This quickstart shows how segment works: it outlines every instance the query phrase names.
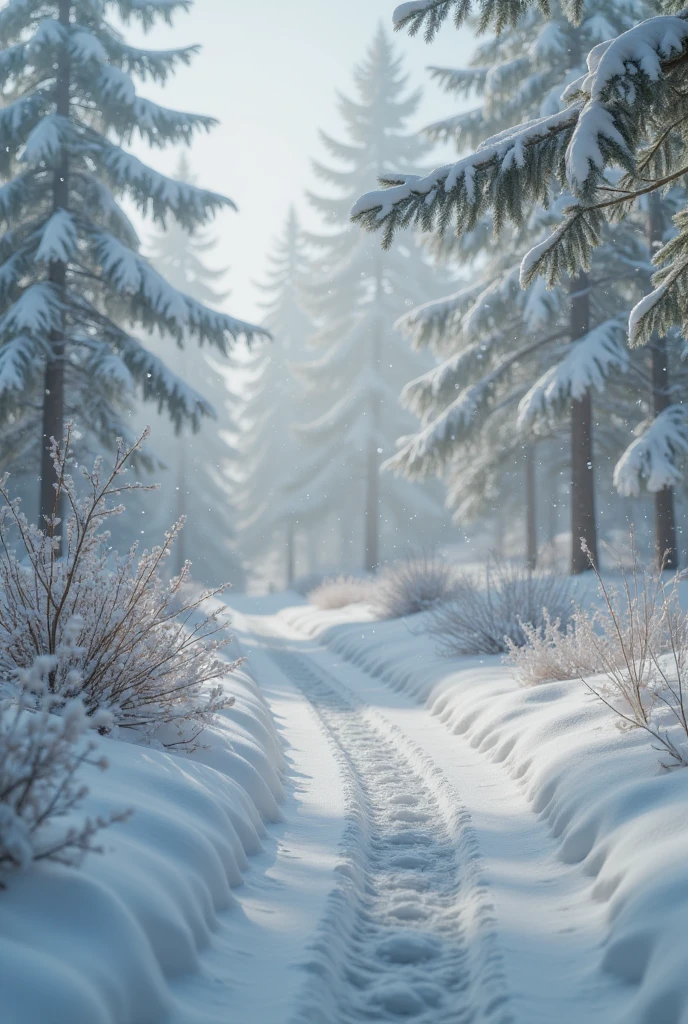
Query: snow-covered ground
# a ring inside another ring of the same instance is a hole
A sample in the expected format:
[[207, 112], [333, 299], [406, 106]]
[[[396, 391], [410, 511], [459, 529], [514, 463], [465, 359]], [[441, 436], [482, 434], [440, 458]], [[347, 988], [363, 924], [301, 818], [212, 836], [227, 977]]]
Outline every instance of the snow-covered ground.
[[[436, 656], [431, 640], [422, 635], [422, 620], [374, 623], [363, 608], [324, 613], [303, 605], [285, 610], [261, 628], [275, 632], [294, 658], [304, 659], [361, 713], [377, 734], [408, 756], [451, 823], [459, 880], [456, 896], [457, 933], [466, 945], [461, 1001], [452, 993], [450, 969], [434, 975], [439, 1007], [459, 1009], [470, 1019], [520, 1022], [682, 1024], [688, 1021], [688, 985], [683, 938], [688, 899], [688, 773], [661, 771], [658, 754], [641, 732], [619, 732], [610, 713], [576, 682], [546, 684], [532, 689], [520, 689], [498, 658], [444, 660]], [[437, 925], [421, 893], [413, 898], [420, 911], [415, 927], [425, 937], [435, 938]], [[421, 823], [420, 843], [438, 841], [440, 825], [430, 814]], [[341, 977], [339, 995], [342, 1005], [360, 998]], [[429, 1003], [421, 1019], [436, 1022], [445, 1017]], [[422, 869], [425, 881], [433, 866], [428, 856]], [[411, 805], [428, 812], [425, 796]], [[373, 993], [376, 985], [374, 970], [367, 979]], [[399, 988], [413, 984], [405, 972]], [[390, 792], [390, 807], [396, 806], [397, 794]], [[414, 784], [407, 796], [420, 796]]]
[[[342, 809], [334, 786], [331, 800], [323, 798], [335, 766], [324, 739], [319, 742], [300, 703], [293, 701], [289, 685], [270, 669], [264, 696], [249, 671], [240, 670], [227, 677], [226, 688], [237, 700], [204, 735], [204, 747], [189, 756], [103, 738], [98, 743], [109, 762], [108, 771], [85, 773], [91, 791], [84, 809], [93, 816], [115, 809], [133, 808], [130, 819], [103, 832], [104, 853], [89, 855], [80, 870], [40, 863], [24, 874], [12, 876], [0, 897], [0, 1022], [6, 1024], [227, 1024], [227, 1020], [283, 1022], [284, 1006], [296, 1002], [300, 979], [294, 966], [305, 958], [306, 945], [317, 926], [329, 891], [342, 825]], [[289, 732], [289, 763], [285, 760], [280, 732]], [[307, 782], [318, 774], [318, 794], [314, 797]]]
[[688, 987], [683, 938], [688, 898], [688, 772], [662, 773], [657, 753], [641, 733], [620, 733], [606, 709], [574, 682], [520, 689], [498, 658], [441, 660], [422, 631], [422, 619], [375, 623], [363, 606], [322, 613], [290, 596], [236, 599], [234, 626], [250, 661], [226, 681], [238, 704], [222, 715], [205, 748], [188, 756], [102, 739], [112, 767], [92, 779], [91, 811], [133, 806], [134, 816], [104, 833], [105, 854], [89, 856], [80, 871], [40, 864], [0, 893], [1, 1024], [319, 1024], [410, 1019], [428, 1024], [582, 1024], [687, 1024]]

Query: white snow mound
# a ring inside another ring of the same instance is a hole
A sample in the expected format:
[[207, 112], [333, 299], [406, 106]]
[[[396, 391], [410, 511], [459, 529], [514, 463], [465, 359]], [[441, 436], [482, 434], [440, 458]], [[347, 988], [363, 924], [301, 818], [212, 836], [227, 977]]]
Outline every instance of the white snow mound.
[[209, 944], [219, 913], [233, 904], [232, 888], [240, 885], [250, 856], [261, 851], [266, 823], [281, 820], [278, 805], [283, 796], [281, 773], [285, 765], [280, 742], [268, 706], [247, 671], [239, 670], [227, 677], [225, 685], [237, 703], [217, 717], [216, 724], [202, 735], [204, 747], [186, 755], [106, 738], [98, 739], [99, 751], [110, 761], [107, 771], [85, 770], [82, 776], [91, 790], [83, 808], [92, 816], [131, 807], [132, 817], [102, 833], [103, 854], [89, 854], [80, 870], [40, 862], [25, 873], [12, 875], [6, 890], [0, 892], [0, 985], [3, 1024], [153, 1024], [168, 1019], [176, 1004], [169, 982], [199, 968], [199, 953]]

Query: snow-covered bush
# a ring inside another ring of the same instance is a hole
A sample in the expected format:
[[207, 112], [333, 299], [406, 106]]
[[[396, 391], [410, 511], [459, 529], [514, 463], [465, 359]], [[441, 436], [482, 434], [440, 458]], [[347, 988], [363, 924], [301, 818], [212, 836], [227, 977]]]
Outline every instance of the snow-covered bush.
[[454, 566], [434, 555], [414, 554], [383, 569], [376, 581], [372, 605], [381, 619], [400, 618], [425, 611], [440, 603], [452, 600], [456, 595], [461, 579]]
[[[104, 758], [95, 758], [95, 745], [85, 738], [86, 730], [108, 724], [104, 715], [88, 717], [83, 701], [78, 697], [62, 704], [59, 717], [51, 713], [56, 698], [50, 694], [50, 679], [59, 666], [59, 659], [43, 656], [35, 659], [31, 668], [16, 675], [17, 692], [14, 699], [8, 696], [0, 699], [0, 890], [10, 870], [27, 869], [34, 860], [48, 859], [69, 864], [76, 864], [85, 852], [99, 849], [94, 842], [95, 835], [114, 821], [123, 819], [125, 812], [74, 822], [74, 814], [88, 791], [78, 780], [79, 770], [86, 762], [104, 770], [108, 765]], [[40, 710], [34, 710], [37, 696], [40, 700]]]
[[688, 613], [681, 609], [677, 575], [667, 582], [661, 569], [641, 565], [632, 543], [632, 564], [628, 570], [620, 558], [615, 565], [621, 584], [615, 585], [606, 581], [591, 557], [591, 565], [597, 578], [601, 607], [591, 611], [578, 608], [566, 625], [549, 619], [539, 627], [526, 628], [526, 645], [519, 650], [511, 643], [507, 659], [515, 666], [520, 682], [526, 685], [555, 679], [580, 678], [588, 689], [614, 712], [622, 728], [639, 728], [649, 733], [666, 759], [664, 767], [688, 766]]
[[[133, 728], [150, 738], [155, 730], [167, 745], [192, 743], [217, 711], [231, 704], [220, 685], [208, 685], [233, 669], [217, 655], [230, 641], [217, 617], [199, 612], [204, 600], [225, 588], [187, 596], [188, 562], [178, 576], [165, 580], [160, 572], [183, 522], [176, 524], [166, 535], [163, 544], [139, 555], [136, 545], [122, 558], [110, 549], [106, 522], [123, 511], [121, 495], [141, 485], [121, 482], [129, 461], [148, 435], [127, 446], [120, 439], [112, 470], [103, 473], [100, 459], [91, 472], [80, 466], [82, 497], [67, 470], [73, 463], [70, 443], [73, 429], [70, 425], [63, 443], [52, 442], [56, 479], [55, 511], [43, 530], [30, 524], [8, 492], [6, 476], [0, 480], [0, 494], [7, 502], [0, 510], [0, 692], [11, 690], [38, 657], [58, 658], [47, 677], [51, 709], [58, 710], [79, 696], [89, 716], [105, 710], [111, 715], [112, 729]], [[64, 556], [58, 557], [58, 530], [63, 530]], [[67, 514], [63, 523], [57, 512], [64, 506]], [[18, 539], [20, 555], [12, 548]]]
[[309, 603], [322, 610], [332, 610], [341, 608], [354, 603], [368, 603], [373, 599], [376, 592], [372, 581], [367, 578], [343, 575], [325, 580], [308, 594]]
[[547, 611], [538, 626], [528, 623], [523, 624], [525, 643], [517, 644], [508, 639], [505, 663], [514, 666], [519, 683], [526, 686], [558, 680], [574, 679], [596, 674], [602, 669], [597, 647], [604, 645], [607, 659], [614, 660], [619, 648], [618, 639], [605, 628], [607, 622], [599, 611], [591, 613], [578, 608], [563, 628], [559, 619], [552, 619]]
[[516, 646], [523, 646], [528, 640], [528, 625], [540, 631], [550, 619], [558, 620], [565, 630], [573, 613], [573, 581], [568, 577], [544, 571], [533, 571], [492, 559], [486, 566], [483, 579], [466, 574], [458, 578], [452, 601], [435, 605], [430, 611], [425, 629], [437, 638], [440, 653], [448, 656], [504, 653]]

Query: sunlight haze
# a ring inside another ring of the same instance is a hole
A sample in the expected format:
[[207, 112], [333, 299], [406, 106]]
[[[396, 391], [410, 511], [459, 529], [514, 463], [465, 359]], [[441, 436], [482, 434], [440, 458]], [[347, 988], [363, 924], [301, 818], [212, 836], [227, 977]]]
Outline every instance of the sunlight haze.
[[[280, 231], [290, 203], [295, 203], [307, 224], [310, 213], [303, 192], [314, 184], [309, 162], [322, 154], [317, 131], [322, 127], [337, 138], [341, 123], [336, 107], [336, 91], [352, 94], [352, 63], [362, 58], [379, 23], [391, 30], [392, 5], [386, 0], [355, 0], [347, 4], [313, 0], [294, 0], [289, 4], [272, 0], [253, 5], [228, 3], [223, 0], [197, 0], [188, 15], [178, 15], [173, 29], [157, 28], [145, 41], [156, 48], [199, 43], [203, 49], [188, 68], [182, 68], [162, 89], [149, 86], [145, 93], [168, 106], [218, 117], [220, 124], [207, 136], [198, 136], [189, 157], [201, 184], [231, 197], [239, 208], [238, 214], [223, 214], [214, 226], [221, 240], [212, 263], [231, 268], [226, 282], [232, 293], [226, 305], [236, 315], [249, 318], [259, 316], [259, 297], [252, 283], [261, 277], [272, 237]], [[469, 57], [471, 34], [465, 30], [458, 34], [449, 26], [429, 48], [421, 37], [394, 34], [395, 47], [404, 56], [412, 87], [424, 86], [424, 100], [414, 120], [418, 127], [457, 111], [457, 99], [443, 94], [424, 71], [428, 64], [459, 65]], [[173, 172], [179, 155], [173, 151], [151, 152], [139, 146], [138, 153], [160, 169]], [[148, 228], [143, 224], [140, 232], [145, 245]], [[131, 25], [126, 34], [136, 37]]]

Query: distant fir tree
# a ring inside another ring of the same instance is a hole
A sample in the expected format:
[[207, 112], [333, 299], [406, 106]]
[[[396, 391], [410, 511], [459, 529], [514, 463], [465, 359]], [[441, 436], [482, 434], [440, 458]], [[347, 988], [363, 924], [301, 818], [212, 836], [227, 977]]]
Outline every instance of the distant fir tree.
[[[178, 65], [190, 63], [196, 46], [158, 52], [129, 46], [107, 18], [108, 13], [148, 30], [190, 6], [187, 0], [11, 0], [0, 11], [0, 83], [5, 101], [0, 111], [0, 174], [6, 182], [0, 189], [0, 215], [5, 231], [0, 240], [0, 419], [14, 414], [14, 430], [35, 431], [41, 447], [41, 514], [49, 519], [54, 513], [54, 470], [48, 453], [48, 438], [62, 436], [65, 416], [74, 416], [104, 444], [127, 432], [121, 416], [134, 389], [162, 404], [175, 424], [197, 423], [208, 410], [204, 399], [177, 377], [129, 329], [161, 330], [179, 343], [204, 342], [222, 352], [239, 336], [251, 338], [256, 328], [213, 310], [169, 285], [140, 253], [139, 239], [117, 200], [124, 197], [163, 226], [172, 217], [188, 231], [202, 225], [231, 202], [216, 194], [175, 181], [151, 169], [121, 148], [137, 136], [155, 147], [189, 142], [195, 133], [212, 128], [214, 119], [170, 110], [137, 95], [133, 79], [164, 83]], [[41, 427], [35, 426], [35, 414], [21, 415], [36, 404]]]
[[364, 567], [371, 572], [378, 566], [385, 550], [423, 542], [423, 529], [428, 520], [436, 523], [444, 517], [436, 492], [380, 473], [381, 462], [392, 452], [396, 438], [414, 427], [413, 419], [400, 408], [398, 397], [402, 385], [433, 362], [426, 354], [413, 352], [394, 324], [409, 307], [440, 293], [442, 280], [411, 233], [390, 253], [382, 253], [374, 240], [349, 225], [349, 209], [358, 195], [388, 171], [399, 166], [417, 167], [430, 148], [406, 127], [417, 108], [421, 93], [407, 91], [407, 78], [384, 30], [380, 27], [363, 62], [355, 69], [356, 99], [339, 96], [339, 107], [347, 137], [343, 142], [321, 132], [322, 141], [337, 165], [314, 164], [316, 175], [333, 188], [335, 195], [308, 195], [323, 220], [326, 230], [309, 238], [316, 250], [306, 295], [308, 306], [318, 326], [312, 344], [322, 353], [300, 368], [309, 392], [325, 397], [326, 410], [299, 430], [312, 451], [298, 485], [308, 493], [311, 504], [342, 517], [350, 527], [363, 535]]
[[[570, 419], [572, 569], [581, 572], [590, 564], [579, 543], [583, 536], [594, 555], [596, 548], [592, 390], [601, 391], [629, 365], [623, 315], [643, 292], [638, 289], [639, 271], [649, 269], [646, 248], [634, 229], [620, 231], [601, 249], [588, 274], [564, 281], [548, 291], [540, 279], [523, 292], [518, 282], [522, 254], [549, 235], [556, 211], [536, 207], [520, 227], [496, 232], [493, 217], [486, 215], [461, 240], [442, 235], [437, 247], [472, 262], [469, 287], [409, 314], [405, 322], [417, 345], [429, 343], [446, 358], [441, 365], [405, 388], [405, 403], [424, 418], [423, 430], [404, 444], [391, 463], [414, 477], [433, 471], [448, 476], [450, 499], [461, 517], [482, 507], [474, 490], [483, 486], [494, 496], [500, 471], [512, 490], [514, 465], [522, 465], [528, 564], [535, 563], [536, 462], [559, 446], [543, 445], [541, 439], [559, 430], [564, 417]], [[549, 20], [531, 9], [518, 26], [478, 46], [470, 67], [463, 69], [433, 68], [434, 75], [452, 92], [480, 98], [478, 106], [430, 128], [431, 137], [456, 140], [460, 148], [472, 148], [513, 121], [536, 118], [560, 107], [560, 80], [568, 67], [611, 30], [631, 21], [624, 5], [608, 0], [592, 9], [581, 30], [586, 42], [582, 48], [575, 30], [555, 7]]]
[[[176, 572], [188, 558], [192, 563], [194, 576], [210, 585], [227, 580], [240, 589], [243, 583], [243, 572], [233, 544], [234, 535], [231, 487], [227, 477], [227, 464], [232, 454], [228, 439], [233, 426], [229, 408], [228, 373], [230, 369], [227, 358], [218, 352], [211, 353], [176, 344], [174, 339], [156, 332], [147, 341], [150, 351], [166, 360], [171, 371], [201, 396], [212, 414], [203, 418], [196, 433], [184, 426], [176, 433], [171, 430], [162, 400], [155, 415], [141, 408], [137, 418], [152, 425], [151, 447], [162, 466], [154, 473], [161, 490], [141, 493], [138, 504], [145, 513], [146, 531], [161, 535], [172, 518], [187, 517], [187, 527], [181, 533], [173, 551]], [[147, 252], [150, 262], [172, 287], [211, 307], [220, 306], [230, 294], [221, 287], [227, 271], [210, 267], [206, 261], [218, 242], [208, 231], [188, 231], [175, 221], [170, 221], [167, 231], [159, 231], [148, 241]], [[194, 179], [185, 153], [178, 163], [175, 180], [193, 184]]]
[[292, 486], [299, 472], [302, 448], [293, 432], [293, 426], [304, 412], [306, 401], [303, 386], [294, 373], [294, 363], [304, 358], [308, 339], [313, 329], [312, 321], [302, 307], [300, 296], [307, 279], [309, 267], [305, 242], [294, 208], [289, 211], [283, 232], [275, 244], [264, 283], [260, 286], [264, 295], [265, 325], [273, 334], [276, 343], [256, 348], [247, 358], [240, 398], [235, 402], [236, 440], [236, 457], [233, 477], [239, 516], [238, 524], [242, 554], [265, 573], [272, 576], [272, 566], [277, 564], [277, 571], [288, 587], [294, 580], [298, 533], [308, 526], [302, 497]]
[[[539, 273], [551, 284], [589, 269], [594, 249], [605, 242], [608, 224], [637, 212], [645, 197], [654, 193], [665, 206], [669, 186], [685, 184], [688, 141], [684, 131], [688, 44], [688, 14], [676, 3], [653, 5], [661, 14], [641, 20], [648, 10], [642, 4], [631, 14], [637, 23], [619, 30], [611, 24], [606, 39], [588, 54], [587, 67], [561, 76], [563, 106], [526, 122], [508, 121], [498, 135], [485, 140], [475, 152], [426, 176], [388, 178], [391, 189], [363, 198], [354, 212], [369, 228], [384, 227], [386, 242], [397, 228], [416, 221], [429, 230], [454, 224], [459, 234], [471, 230], [488, 209], [493, 208], [497, 225], [522, 225], [536, 204], [546, 202], [562, 190], [573, 194], [547, 239], [534, 247], [523, 259], [521, 278], [526, 287]], [[671, 536], [671, 503], [670, 484], [677, 479], [688, 442], [688, 410], [670, 381], [661, 378], [665, 362], [660, 351], [653, 367], [653, 409], [630, 456], [619, 465], [619, 483], [629, 494], [640, 483], [657, 493], [657, 538], [660, 558], [663, 537]], [[673, 326], [680, 325], [685, 338], [688, 321], [688, 218], [684, 196], [677, 213], [673, 211], [674, 230], [654, 254], [654, 288], [634, 306], [627, 321], [631, 347], [668, 337]], [[415, 32], [424, 29], [428, 40], [450, 13], [458, 26], [473, 13], [471, 0], [420, 0], [397, 8], [397, 23]], [[518, 26], [540, 5], [539, 0], [497, 0], [482, 8], [482, 29]], [[567, 0], [562, 6], [582, 46], [589, 11], [582, 0]]]

